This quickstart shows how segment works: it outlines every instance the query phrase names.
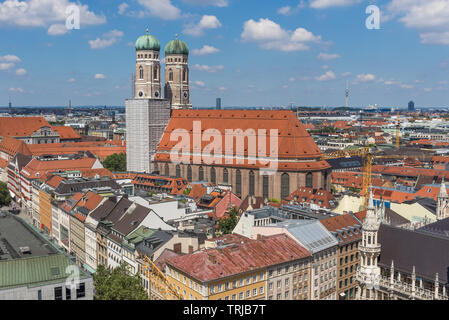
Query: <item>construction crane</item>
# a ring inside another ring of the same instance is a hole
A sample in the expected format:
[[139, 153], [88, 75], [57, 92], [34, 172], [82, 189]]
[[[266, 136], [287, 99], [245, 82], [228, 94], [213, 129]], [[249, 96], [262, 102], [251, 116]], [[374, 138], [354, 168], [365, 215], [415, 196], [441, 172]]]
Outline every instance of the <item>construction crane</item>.
[[396, 127], [396, 149], [399, 149], [400, 145], [400, 126], [399, 115], [399, 111], [397, 112]]
[[154, 299], [173, 300], [184, 300], [183, 295], [179, 293], [176, 289], [170, 282], [165, 275], [156, 265], [153, 261], [145, 255], [143, 258], [142, 270], [149, 281], [150, 298]]
[[363, 164], [363, 182], [362, 189], [363, 205], [362, 210], [365, 210], [367, 208], [369, 195], [369, 189], [372, 185], [372, 167], [373, 159], [392, 158], [404, 158], [404, 155], [375, 155], [371, 152], [371, 148], [367, 147], [362, 147], [362, 148], [343, 150], [339, 150], [331, 153], [323, 154], [321, 158], [323, 160], [327, 160], [341, 158], [358, 156], [362, 158]]

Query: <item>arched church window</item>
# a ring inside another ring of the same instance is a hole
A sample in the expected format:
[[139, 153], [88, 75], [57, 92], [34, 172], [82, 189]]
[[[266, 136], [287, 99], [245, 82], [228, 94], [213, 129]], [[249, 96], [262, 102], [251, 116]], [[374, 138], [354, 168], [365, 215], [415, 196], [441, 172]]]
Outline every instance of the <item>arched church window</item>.
[[187, 179], [190, 183], [192, 180], [192, 167], [189, 165], [188, 164], [187, 171]]
[[139, 79], [144, 79], [144, 73], [143, 68], [141, 65], [139, 68]]
[[269, 196], [269, 179], [268, 175], [263, 175], [263, 196], [264, 198], [268, 198]]
[[181, 177], [181, 169], [179, 164], [177, 165], [176, 166], [176, 177], [179, 178]]
[[199, 181], [203, 181], [204, 179], [204, 170], [202, 166], [200, 166], [199, 169]]
[[158, 69], [156, 65], [154, 68], [153, 74], [154, 72], [153, 76], [154, 80], [157, 80], [158, 78]]
[[241, 172], [242, 171], [238, 170], [236, 172], [236, 193], [239, 195], [241, 195], [242, 192], [241, 187], [241, 183], [242, 181], [241, 176]]
[[290, 188], [289, 183], [290, 185], [290, 179], [288, 174], [287, 173], [283, 173], [281, 177], [281, 198], [282, 200], [287, 197], [290, 193]]
[[186, 69], [183, 69], [183, 81], [186, 81], [186, 76], [187, 74]]
[[224, 167], [223, 174], [223, 182], [224, 184], [228, 184], [228, 170], [225, 168]]
[[254, 172], [251, 170], [249, 173], [249, 195], [253, 196], [255, 193], [255, 179]]
[[169, 73], [169, 81], [173, 81], [173, 72], [170, 68]]
[[211, 168], [211, 174], [210, 172], [211, 176], [211, 182], [215, 184], [216, 184], [216, 172], [214, 167]]
[[309, 172], [308, 174], [307, 172], [306, 179], [306, 187], [309, 188], [313, 188], [313, 177], [311, 172]]
[[169, 174], [169, 167], [167, 163], [165, 165], [165, 176], [167, 176], [168, 178]]

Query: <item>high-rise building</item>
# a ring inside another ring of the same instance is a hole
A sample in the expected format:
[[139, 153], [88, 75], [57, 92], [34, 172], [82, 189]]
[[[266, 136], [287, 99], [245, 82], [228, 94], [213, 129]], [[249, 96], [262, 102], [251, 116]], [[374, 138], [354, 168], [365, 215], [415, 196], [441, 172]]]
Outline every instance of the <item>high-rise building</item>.
[[216, 108], [217, 110], [221, 110], [221, 98], [216, 98]]
[[415, 103], [412, 101], [411, 100], [408, 104], [408, 111], [415, 111]]
[[165, 61], [166, 65], [165, 70], [165, 98], [169, 100], [172, 109], [192, 109], [192, 106], [190, 102], [189, 75], [188, 59], [189, 51], [187, 44], [181, 40], [177, 39], [178, 35], [176, 35], [176, 39], [169, 42], [165, 48]]

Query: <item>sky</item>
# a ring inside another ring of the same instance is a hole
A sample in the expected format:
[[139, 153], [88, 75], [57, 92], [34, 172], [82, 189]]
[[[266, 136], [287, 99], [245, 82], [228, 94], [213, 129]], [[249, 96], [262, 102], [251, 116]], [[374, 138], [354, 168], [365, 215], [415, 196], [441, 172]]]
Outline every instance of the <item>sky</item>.
[[[222, 106], [275, 106], [286, 105], [339, 107], [345, 105], [345, 87], [348, 82], [350, 92], [349, 105], [362, 108], [374, 104], [385, 107], [405, 108], [410, 100], [415, 101], [416, 107], [449, 106], [449, 0], [281, 0], [80, 0], [0, 0], [0, 105], [7, 105], [10, 96], [15, 106], [54, 106], [67, 105], [70, 98], [73, 105], [124, 105], [124, 100], [131, 97], [131, 77], [135, 63], [134, 41], [148, 29], [150, 33], [159, 39], [162, 48], [177, 35], [189, 45], [191, 100], [194, 107], [214, 107], [216, 97], [222, 97]], [[65, 23], [76, 4], [80, 12], [80, 28], [68, 30]], [[368, 28], [366, 20], [375, 17], [367, 7], [375, 5], [380, 11], [379, 29]]]

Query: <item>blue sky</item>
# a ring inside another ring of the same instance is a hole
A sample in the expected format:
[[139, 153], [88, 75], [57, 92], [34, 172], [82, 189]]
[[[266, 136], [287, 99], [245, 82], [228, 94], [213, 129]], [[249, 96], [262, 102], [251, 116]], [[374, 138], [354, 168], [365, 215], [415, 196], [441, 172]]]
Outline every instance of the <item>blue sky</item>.
[[[199, 107], [214, 106], [216, 97], [221, 97], [225, 106], [276, 106], [289, 104], [315, 106], [343, 106], [345, 85], [350, 82], [350, 106], [365, 106], [376, 103], [381, 106], [406, 107], [409, 100], [414, 100], [417, 106], [448, 106], [449, 66], [449, 0], [391, 0], [379, 1], [357, 0], [286, 0], [282, 1], [252, 0], [102, 0], [74, 2], [70, 0], [0, 0], [0, 105], [6, 105], [10, 94], [15, 105], [66, 105], [71, 98], [74, 105], [124, 105], [124, 99], [130, 97], [130, 79], [135, 63], [134, 41], [148, 28], [159, 40], [162, 47], [178, 33], [190, 48], [191, 96], [193, 105]], [[68, 31], [64, 26], [67, 15], [64, 9], [71, 4], [81, 5], [81, 29]], [[368, 30], [364, 23], [368, 16], [365, 12], [367, 5], [377, 5], [381, 10], [380, 30]]]

